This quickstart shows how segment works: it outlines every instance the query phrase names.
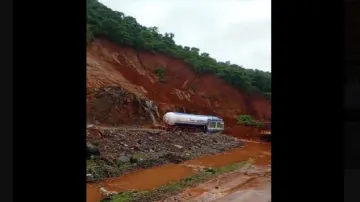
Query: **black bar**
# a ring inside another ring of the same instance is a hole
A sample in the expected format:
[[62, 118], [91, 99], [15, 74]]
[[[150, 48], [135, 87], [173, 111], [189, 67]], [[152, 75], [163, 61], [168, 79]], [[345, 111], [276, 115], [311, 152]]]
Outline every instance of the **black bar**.
[[345, 170], [344, 173], [344, 202], [359, 202], [360, 200], [360, 170]]
[[360, 169], [360, 122], [345, 122], [344, 125], [344, 146], [343, 144], [344, 150], [344, 160], [345, 162], [344, 169]]

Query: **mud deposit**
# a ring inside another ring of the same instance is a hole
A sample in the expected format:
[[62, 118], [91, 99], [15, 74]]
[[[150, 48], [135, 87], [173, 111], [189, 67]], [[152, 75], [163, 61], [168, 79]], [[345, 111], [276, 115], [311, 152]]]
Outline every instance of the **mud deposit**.
[[266, 166], [257, 165], [253, 165], [234, 172], [223, 175], [216, 178], [212, 180], [202, 184], [196, 187], [192, 188], [186, 190], [182, 193], [164, 200], [166, 202], [184, 201], [199, 202], [205, 202], [209, 201], [216, 202], [262, 202], [271, 201], [271, 186], [270, 165]]
[[[254, 164], [242, 168], [234, 172], [228, 173], [206, 182], [195, 187], [190, 188], [179, 194], [166, 199], [165, 202], [185, 201], [198, 202], [206, 202], [210, 201], [215, 202], [264, 202], [271, 201], [271, 149], [269, 144], [249, 143], [249, 145], [242, 149], [237, 149], [228, 154], [229, 155], [224, 154], [199, 158], [191, 162], [199, 165], [218, 166], [244, 158], [250, 158], [255, 160]], [[230, 160], [224, 160], [226, 155]]]
[[94, 180], [118, 176], [129, 171], [161, 165], [167, 163], [178, 163], [201, 156], [201, 155], [221, 153], [229, 150], [233, 148], [240, 148], [244, 146], [243, 142], [235, 138], [229, 136], [216, 134], [209, 135], [203, 134], [179, 132], [151, 131], [132, 131], [110, 130], [105, 130], [98, 136], [95, 135], [87, 137], [88, 142], [98, 147], [100, 151], [100, 156], [91, 158], [87, 162], [87, 173], [91, 175], [91, 179]]
[[[233, 149], [232, 151], [214, 155], [203, 156], [194, 160], [186, 161], [180, 164], [168, 164], [153, 168], [145, 169], [141, 169], [117, 178], [108, 179], [98, 183], [87, 183], [87, 202], [96, 202], [103, 198], [99, 191], [100, 187], [104, 187], [106, 190], [120, 192], [136, 190], [146, 191], [150, 191], [160, 186], [192, 176], [204, 168], [219, 168], [227, 165], [252, 159], [254, 163], [246, 166], [234, 172], [226, 173], [216, 178], [204, 183], [188, 189], [178, 195], [165, 197], [162, 201], [228, 201], [270, 201], [270, 179], [271, 149], [269, 144], [248, 143], [246, 147]], [[153, 201], [152, 198], [160, 198], [156, 195], [152, 196], [145, 201]], [[161, 193], [162, 197], [167, 194]]]

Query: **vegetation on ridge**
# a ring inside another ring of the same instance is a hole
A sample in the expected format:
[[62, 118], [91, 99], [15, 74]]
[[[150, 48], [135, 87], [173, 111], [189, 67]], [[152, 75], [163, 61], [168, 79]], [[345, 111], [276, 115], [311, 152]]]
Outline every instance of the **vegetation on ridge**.
[[240, 124], [244, 125], [249, 126], [261, 127], [265, 125], [264, 124], [256, 120], [250, 115], [241, 115], [237, 117], [237, 123]]
[[229, 61], [225, 62], [218, 62], [207, 53], [200, 53], [199, 48], [177, 45], [173, 39], [175, 34], [171, 33], [160, 34], [157, 27], [146, 27], [139, 24], [136, 19], [130, 16], [125, 16], [124, 13], [111, 10], [96, 0], [87, 0], [87, 40], [88, 44], [94, 37], [104, 37], [118, 44], [130, 46], [138, 50], [145, 50], [157, 53], [162, 53], [184, 61], [193, 67], [197, 74], [213, 74], [229, 83], [231, 85], [248, 93], [263, 93], [267, 98], [271, 98], [271, 73], [258, 70], [246, 69], [235, 64], [231, 64]]

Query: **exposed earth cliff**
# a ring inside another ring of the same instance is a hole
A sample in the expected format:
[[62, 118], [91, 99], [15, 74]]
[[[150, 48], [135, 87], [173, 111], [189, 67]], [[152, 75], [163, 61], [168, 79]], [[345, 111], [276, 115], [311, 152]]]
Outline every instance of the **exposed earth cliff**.
[[[228, 130], [236, 126], [236, 117], [242, 114], [248, 114], [259, 120], [269, 120], [271, 113], [271, 104], [267, 99], [259, 95], [248, 95], [233, 87], [222, 80], [210, 74], [199, 75], [194, 72], [189, 65], [182, 61], [164, 55], [141, 51], [136, 51], [132, 48], [119, 46], [103, 38], [96, 38], [87, 48], [87, 115], [88, 123], [98, 123], [115, 126], [124, 125], [146, 125], [161, 124], [161, 116], [168, 111], [179, 111], [190, 113], [216, 115], [224, 119]], [[164, 70], [161, 78], [156, 70], [160, 68]]]

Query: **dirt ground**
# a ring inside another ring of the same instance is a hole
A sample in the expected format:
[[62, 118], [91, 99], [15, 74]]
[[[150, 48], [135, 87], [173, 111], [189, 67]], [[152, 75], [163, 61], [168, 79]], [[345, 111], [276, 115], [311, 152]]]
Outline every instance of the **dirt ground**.
[[166, 202], [185, 201], [194, 202], [210, 202], [208, 201], [217, 202], [264, 202], [271, 201], [271, 176], [270, 153], [265, 151], [261, 154], [253, 158], [258, 158], [258, 162], [253, 165], [248, 166], [234, 172], [223, 175], [216, 178], [193, 188], [188, 189], [178, 195], [169, 198], [163, 201]]

